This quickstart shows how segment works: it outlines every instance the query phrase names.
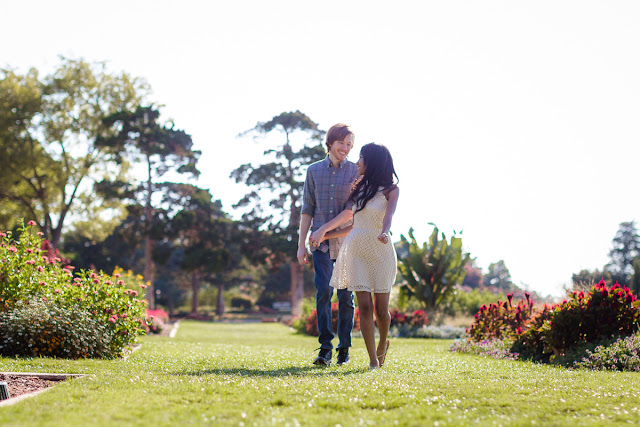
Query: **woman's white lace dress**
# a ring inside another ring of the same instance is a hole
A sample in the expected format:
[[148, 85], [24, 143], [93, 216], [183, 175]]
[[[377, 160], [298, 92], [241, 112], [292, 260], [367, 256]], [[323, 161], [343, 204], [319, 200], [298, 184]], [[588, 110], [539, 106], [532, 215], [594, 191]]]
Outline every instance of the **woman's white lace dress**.
[[[353, 228], [342, 244], [334, 269], [330, 285], [339, 289], [347, 289], [351, 291], [365, 291], [379, 293], [389, 293], [395, 281], [397, 270], [397, 257], [395, 249], [391, 241], [385, 244], [376, 239], [381, 234], [384, 217], [388, 202], [382, 191], [378, 191], [374, 197], [366, 204], [365, 208], [355, 214]], [[353, 210], [356, 210], [355, 204]]]

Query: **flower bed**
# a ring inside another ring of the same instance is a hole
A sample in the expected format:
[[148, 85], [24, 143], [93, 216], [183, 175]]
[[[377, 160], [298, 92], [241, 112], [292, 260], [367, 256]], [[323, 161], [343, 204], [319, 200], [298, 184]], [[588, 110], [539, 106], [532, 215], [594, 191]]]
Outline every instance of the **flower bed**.
[[[74, 267], [63, 263], [62, 259], [50, 250], [43, 249], [42, 233], [36, 233], [31, 230], [35, 223], [31, 221], [19, 230], [21, 234], [18, 240], [13, 238], [11, 232], [0, 233], [0, 331], [0, 354], [8, 356], [99, 357], [111, 358], [121, 356], [126, 346], [136, 341], [137, 335], [144, 333], [146, 301], [143, 294], [144, 284], [137, 290], [128, 288], [118, 272], [112, 275], [90, 270], [73, 273]], [[84, 351], [73, 351], [70, 345], [72, 339], [91, 349]], [[92, 347], [85, 345], [93, 339], [102, 342]], [[67, 318], [68, 324], [58, 321], [61, 316]], [[20, 340], [20, 334], [29, 336], [29, 340]]]

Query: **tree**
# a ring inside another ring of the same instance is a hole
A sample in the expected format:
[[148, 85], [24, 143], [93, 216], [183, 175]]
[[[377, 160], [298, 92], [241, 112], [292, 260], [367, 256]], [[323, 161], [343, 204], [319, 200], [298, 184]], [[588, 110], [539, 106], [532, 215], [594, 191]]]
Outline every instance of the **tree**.
[[146, 182], [140, 182], [136, 188], [122, 181], [114, 181], [110, 183], [103, 183], [103, 189], [114, 192], [127, 192], [129, 196], [137, 198], [144, 207], [143, 216], [143, 226], [145, 259], [144, 278], [149, 284], [149, 307], [154, 308], [154, 291], [153, 286], [154, 266], [152, 258], [153, 242], [154, 208], [152, 204], [152, 196], [160, 187], [155, 183], [169, 171], [196, 177], [200, 174], [195, 165], [201, 152], [193, 149], [192, 139], [186, 132], [174, 128], [174, 124], [166, 125], [158, 123], [159, 111], [154, 106], [138, 107], [133, 113], [125, 109], [108, 117], [103, 121], [109, 128], [115, 130], [113, 134], [98, 141], [98, 145], [113, 150], [119, 162], [128, 161], [132, 163], [142, 162], [146, 170]]
[[492, 263], [489, 265], [488, 272], [484, 278], [484, 286], [494, 288], [499, 291], [507, 291], [512, 290], [515, 286], [512, 281], [510, 273], [503, 260], [501, 260], [496, 263]]
[[[179, 268], [191, 274], [192, 296], [192, 304], [191, 313], [198, 314], [198, 297], [201, 279], [222, 271], [229, 265], [231, 256], [229, 251], [224, 247], [226, 242], [230, 240], [230, 233], [233, 222], [223, 213], [221, 203], [217, 201], [213, 202], [209, 191], [187, 184], [173, 184], [169, 194], [174, 194], [182, 202], [173, 202], [172, 205], [181, 205], [182, 209], [171, 219], [169, 227], [169, 235], [177, 238], [177, 242], [184, 252]], [[220, 296], [224, 285], [218, 289]], [[165, 199], [170, 195], [166, 194]]]
[[597, 269], [592, 271], [587, 269], [584, 269], [579, 272], [572, 275], [573, 289], [578, 290], [587, 290], [600, 281], [603, 280], [609, 285], [612, 285], [612, 278], [610, 273], [606, 271], [601, 271]]
[[117, 111], [129, 111], [136, 108], [149, 89], [143, 80], [131, 78], [127, 73], [108, 74], [104, 63], [89, 63], [82, 60], [62, 59], [62, 63], [53, 73], [41, 79], [36, 69], [31, 69], [23, 76], [12, 70], [1, 70], [0, 75], [0, 146], [3, 154], [0, 158], [1, 179], [0, 186], [1, 218], [6, 229], [11, 226], [10, 219], [22, 216], [35, 220], [49, 241], [57, 248], [64, 227], [74, 209], [82, 208], [85, 218], [97, 217], [101, 211], [114, 207], [95, 199], [93, 187], [97, 177], [105, 175], [113, 177], [121, 176], [124, 170], [115, 163], [114, 151], [111, 147], [97, 146], [96, 141], [107, 132], [103, 119]]
[[452, 235], [449, 243], [444, 233], [438, 238], [439, 230], [435, 225], [429, 241], [420, 246], [414, 236], [412, 228], [408, 232], [409, 240], [401, 234], [401, 241], [397, 244], [398, 256], [398, 267], [405, 281], [400, 289], [410, 298], [416, 298], [422, 305], [424, 309], [432, 313], [452, 295], [456, 287], [461, 285], [466, 274], [465, 265], [469, 264], [470, 254], [463, 252], [461, 238]]
[[467, 287], [472, 289], [476, 289], [482, 287], [484, 279], [483, 273], [481, 268], [476, 266], [475, 259], [471, 259], [469, 263], [465, 264], [465, 269], [466, 273], [462, 285], [463, 287]]
[[[243, 164], [231, 173], [231, 177], [237, 182], [241, 182], [252, 188], [251, 192], [243, 197], [234, 207], [249, 207], [250, 211], [243, 215], [245, 227], [256, 230], [260, 228], [266, 232], [269, 239], [267, 243], [271, 249], [270, 261], [278, 265], [288, 258], [291, 268], [291, 288], [292, 308], [294, 315], [299, 314], [299, 307], [303, 291], [303, 267], [298, 264], [296, 256], [298, 224], [300, 220], [301, 200], [304, 182], [304, 170], [307, 165], [321, 159], [326, 155], [320, 142], [324, 134], [310, 118], [299, 111], [294, 112], [284, 112], [265, 123], [260, 122], [253, 128], [241, 134], [263, 136], [274, 131], [284, 135], [283, 145], [265, 150], [264, 154], [271, 157], [272, 161], [255, 166], [251, 163]], [[291, 138], [296, 133], [303, 134], [303, 141], [299, 149], [294, 148]]]
[[640, 257], [633, 258], [632, 266], [634, 271], [631, 277], [629, 286], [631, 290], [636, 296], [640, 296]]
[[617, 282], [622, 286], [629, 286], [631, 277], [634, 272], [633, 263], [633, 259], [640, 255], [640, 237], [636, 228], [635, 221], [629, 222], [622, 222], [613, 240], [613, 247], [609, 253], [610, 261], [605, 267], [605, 270], [611, 273], [613, 280]]

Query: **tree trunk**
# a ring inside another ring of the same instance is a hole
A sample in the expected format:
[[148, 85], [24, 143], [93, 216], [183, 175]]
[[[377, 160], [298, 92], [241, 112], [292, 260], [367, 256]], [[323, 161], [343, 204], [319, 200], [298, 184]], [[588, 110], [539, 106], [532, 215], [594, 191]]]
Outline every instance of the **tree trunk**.
[[224, 284], [219, 282], [218, 287], [217, 308], [217, 314], [218, 316], [222, 316], [224, 315], [225, 307], [223, 294], [224, 290]]
[[297, 259], [293, 259], [290, 264], [291, 276], [291, 304], [292, 316], [296, 317], [301, 314], [301, 304], [303, 297], [304, 282], [303, 281], [303, 266], [298, 263]]
[[144, 227], [145, 229], [144, 264], [144, 280], [148, 286], [148, 305], [149, 309], [155, 309], [155, 293], [153, 281], [153, 263], [151, 255], [152, 249], [152, 243], [150, 235], [152, 210], [151, 202], [152, 190], [152, 175], [150, 158], [147, 157], [148, 171], [147, 193], [146, 198], [146, 204], [144, 213], [145, 221]]
[[197, 314], [198, 310], [198, 293], [199, 289], [198, 276], [197, 271], [192, 272], [192, 293], [193, 291], [192, 300], [192, 307], [191, 311], [193, 314]]

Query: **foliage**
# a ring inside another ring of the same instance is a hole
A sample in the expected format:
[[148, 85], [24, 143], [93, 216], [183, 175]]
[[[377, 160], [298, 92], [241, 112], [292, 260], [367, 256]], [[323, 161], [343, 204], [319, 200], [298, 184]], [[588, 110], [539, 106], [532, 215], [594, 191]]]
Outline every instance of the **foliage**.
[[463, 288], [467, 287], [473, 289], [479, 288], [483, 285], [484, 281], [484, 276], [481, 268], [477, 267], [475, 263], [475, 259], [470, 259], [465, 265], [465, 269], [466, 273], [462, 285]]
[[544, 304], [541, 308], [535, 310], [533, 315], [525, 330], [516, 337], [511, 350], [519, 355], [520, 359], [540, 361], [548, 361], [550, 354], [545, 352], [545, 336], [546, 326], [550, 319], [553, 312], [553, 305]]
[[[324, 158], [325, 152], [320, 142], [324, 134], [312, 120], [300, 111], [294, 112], [284, 112], [265, 123], [261, 122], [241, 135], [264, 136], [274, 131], [284, 133], [284, 143], [274, 148], [267, 149], [264, 153], [269, 161], [258, 165], [251, 163], [244, 164], [232, 171], [231, 176], [237, 183], [243, 183], [251, 188], [251, 192], [244, 196], [234, 207], [247, 208], [242, 218], [245, 244], [243, 248], [251, 262], [267, 264], [275, 269], [288, 260], [291, 268], [289, 284], [291, 289], [292, 313], [298, 313], [300, 302], [304, 295], [304, 267], [298, 264], [295, 256], [298, 238], [298, 226], [300, 219], [302, 205], [301, 201], [304, 185], [304, 173], [307, 165]], [[296, 144], [290, 139], [294, 134], [301, 135], [301, 142]]]
[[78, 358], [113, 358], [119, 355], [119, 349], [112, 345], [116, 331], [108, 326], [104, 321], [99, 320], [79, 304], [67, 306], [59, 306], [51, 301], [47, 302], [41, 299], [19, 300], [8, 310], [0, 311], [0, 354], [4, 356]]
[[[94, 320], [107, 326], [108, 330], [112, 331], [111, 354], [121, 355], [125, 346], [134, 342], [137, 335], [143, 333], [144, 314], [146, 301], [140, 292], [127, 288], [119, 273], [112, 276], [88, 270], [81, 271], [73, 277], [73, 266], [62, 266], [60, 258], [50, 258], [43, 254], [41, 232], [33, 233], [31, 229], [35, 223], [30, 221], [28, 225], [21, 228], [20, 240], [13, 240], [10, 232], [0, 233], [2, 240], [0, 244], [0, 310], [10, 310], [20, 301], [37, 299], [68, 309], [76, 306], [89, 312]], [[141, 292], [146, 285], [140, 284]]]
[[455, 290], [447, 301], [443, 308], [444, 313], [451, 316], [472, 316], [480, 310], [483, 305], [487, 306], [497, 300], [506, 300], [506, 294], [496, 294], [488, 289], [486, 288], [476, 288], [465, 291], [464, 286]]
[[634, 304], [635, 298], [627, 287], [622, 288], [617, 284], [609, 288], [604, 282], [600, 282], [587, 293], [574, 291], [568, 298], [554, 307], [548, 322], [543, 326], [544, 330], [545, 352], [551, 351], [555, 354], [561, 354], [581, 343], [592, 342], [604, 339], [622, 337], [634, 334], [640, 326], [640, 311]]
[[63, 228], [73, 210], [74, 215], [85, 218], [85, 227], [114, 227], [114, 221], [99, 221], [100, 213], [109, 210], [116, 222], [121, 205], [117, 201], [107, 202], [95, 191], [93, 182], [101, 176], [107, 176], [113, 179], [126, 180], [127, 165], [118, 166], [115, 161], [117, 153], [111, 148], [98, 145], [98, 139], [110, 133], [102, 119], [117, 111], [133, 110], [148, 92], [148, 85], [142, 80], [133, 78], [126, 73], [114, 74], [107, 72], [105, 64], [62, 58], [61, 62], [51, 74], [41, 77], [36, 69], [31, 69], [23, 76], [12, 70], [1, 70], [0, 75], [0, 145], [3, 154], [0, 158], [0, 200], [5, 210], [2, 220], [6, 228], [14, 226], [12, 218], [24, 216], [32, 217], [54, 246], [58, 246]]
[[584, 269], [579, 272], [572, 275], [572, 282], [573, 286], [572, 290], [581, 291], [587, 291], [594, 286], [594, 285], [602, 280], [609, 285], [613, 285], [613, 279], [611, 273], [605, 270], [601, 271], [597, 269], [592, 271], [587, 269]]
[[[317, 312], [314, 308], [309, 316], [305, 317], [302, 325], [304, 328], [303, 333], [314, 336], [319, 336], [319, 333], [317, 323]], [[337, 332], [339, 307], [338, 303], [332, 303], [331, 307], [332, 319], [332, 331]], [[360, 331], [359, 309], [356, 307], [354, 311], [354, 316], [353, 331]], [[300, 323], [295, 323], [299, 327], [301, 326]]]
[[427, 313], [423, 310], [416, 310], [412, 312], [408, 313], [404, 313], [396, 309], [390, 310], [390, 315], [391, 319], [390, 326], [394, 326], [407, 325], [411, 327], [420, 327], [428, 325], [429, 321]]
[[640, 255], [640, 237], [634, 221], [629, 222], [622, 222], [612, 242], [613, 246], [609, 253], [610, 261], [605, 268], [612, 274], [614, 280], [623, 287], [629, 286], [631, 276], [634, 272], [633, 265], [633, 259]]
[[469, 261], [469, 254], [463, 252], [461, 238], [452, 235], [450, 243], [443, 232], [440, 239], [438, 238], [439, 230], [435, 227], [427, 243], [426, 241], [421, 247], [417, 242], [411, 228], [408, 234], [410, 241], [402, 235], [397, 247], [398, 255], [398, 267], [405, 281], [400, 290], [412, 298], [418, 299], [424, 309], [431, 312], [444, 303], [447, 299], [463, 281], [466, 273], [465, 266]]
[[573, 365], [576, 368], [584, 368], [594, 370], [609, 370], [632, 371], [640, 372], [640, 334], [633, 335], [618, 339], [613, 343], [607, 346], [601, 345], [595, 348], [594, 351], [587, 351], [587, 356], [580, 360], [575, 361]]
[[512, 303], [513, 293], [507, 295], [507, 302], [499, 300], [495, 303], [491, 303], [489, 306], [483, 305], [475, 316], [476, 319], [467, 332], [471, 340], [478, 342], [486, 340], [499, 339], [514, 339], [522, 333], [533, 315], [533, 311], [534, 303], [529, 294], [525, 293], [526, 300], [521, 299], [515, 307]]
[[245, 311], [249, 311], [254, 307], [254, 302], [251, 297], [244, 295], [238, 295], [231, 298], [231, 307], [240, 309]]
[[158, 184], [158, 180], [169, 172], [197, 177], [200, 173], [196, 167], [201, 152], [193, 149], [193, 142], [190, 135], [182, 130], [176, 129], [173, 124], [160, 124], [159, 119], [160, 113], [158, 109], [152, 106], [138, 106], [135, 111], [125, 110], [118, 111], [103, 120], [103, 124], [110, 130], [109, 134], [95, 142], [97, 146], [116, 152], [115, 159], [119, 162], [144, 163], [147, 175], [145, 181], [132, 184], [122, 180], [103, 180], [98, 188], [102, 194], [121, 200], [128, 199], [138, 206], [139, 232], [144, 239], [144, 276], [150, 287], [149, 297], [150, 307], [155, 308], [154, 275], [154, 266], [152, 256], [155, 240], [164, 238], [163, 229], [162, 212], [157, 211], [152, 204], [153, 194], [159, 191], [167, 193], [167, 187], [176, 186], [170, 183]]
[[483, 283], [485, 287], [490, 287], [502, 291], [511, 291], [515, 286], [512, 281], [510, 273], [503, 260], [501, 260], [496, 263], [491, 263], [488, 269], [488, 273], [484, 276]]

